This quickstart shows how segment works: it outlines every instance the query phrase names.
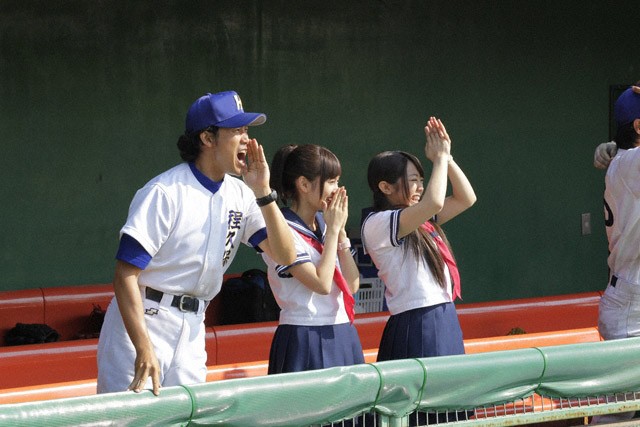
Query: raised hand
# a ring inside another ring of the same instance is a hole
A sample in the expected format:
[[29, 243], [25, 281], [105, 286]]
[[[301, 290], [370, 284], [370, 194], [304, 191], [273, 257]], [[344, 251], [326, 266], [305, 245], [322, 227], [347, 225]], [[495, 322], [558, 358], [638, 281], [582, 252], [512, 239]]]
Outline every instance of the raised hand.
[[439, 157], [445, 157], [448, 159], [450, 156], [451, 142], [445, 127], [440, 120], [431, 116], [425, 128], [425, 132], [427, 139], [425, 146], [425, 154], [427, 158], [433, 162]]
[[594, 155], [594, 166], [599, 169], [607, 169], [611, 161], [615, 156], [617, 152], [617, 144], [613, 141], [609, 141], [611, 142], [602, 143], [597, 146]]
[[328, 227], [334, 228], [338, 231], [344, 229], [348, 218], [348, 197], [346, 193], [346, 189], [343, 187], [339, 187], [334, 193], [328, 203], [323, 202], [323, 212], [325, 221]]
[[270, 171], [264, 153], [263, 147], [259, 145], [256, 139], [249, 139], [247, 146], [247, 161], [242, 173], [244, 182], [253, 190], [257, 197], [261, 197], [265, 195], [269, 194], [269, 188]]

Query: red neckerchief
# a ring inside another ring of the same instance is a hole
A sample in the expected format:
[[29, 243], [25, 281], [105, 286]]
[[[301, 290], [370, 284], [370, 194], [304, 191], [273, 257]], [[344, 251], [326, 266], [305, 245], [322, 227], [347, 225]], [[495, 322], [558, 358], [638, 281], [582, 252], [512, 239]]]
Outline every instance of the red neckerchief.
[[433, 237], [444, 260], [449, 270], [453, 284], [452, 297], [452, 301], [458, 298], [462, 299], [461, 294], [460, 277], [458, 268], [454, 259], [448, 247], [442, 238], [437, 232], [432, 224], [428, 221], [420, 226]]
[[[333, 281], [337, 284], [338, 288], [342, 291], [345, 309], [351, 324], [354, 320], [354, 312], [355, 300], [349, 289], [346, 280], [336, 265], [334, 270]], [[317, 240], [312, 237], [307, 235], [296, 229], [295, 229], [302, 238], [321, 254], [323, 250], [323, 245]]]

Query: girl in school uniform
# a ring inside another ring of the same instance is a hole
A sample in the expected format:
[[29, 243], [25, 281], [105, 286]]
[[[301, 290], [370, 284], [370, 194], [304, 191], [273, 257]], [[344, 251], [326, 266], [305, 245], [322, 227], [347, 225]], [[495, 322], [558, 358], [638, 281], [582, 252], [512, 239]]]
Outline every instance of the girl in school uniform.
[[278, 327], [273, 338], [270, 354], [268, 374], [311, 370], [365, 363], [360, 341], [353, 323], [354, 300], [353, 295], [359, 288], [359, 273], [351, 252], [351, 246], [345, 230], [348, 214], [348, 198], [345, 188], [338, 185], [341, 172], [340, 162], [332, 152], [321, 146], [307, 144], [283, 146], [275, 155], [272, 164], [271, 186], [277, 191], [284, 205], [282, 212], [291, 230], [295, 243], [297, 256], [294, 262], [288, 265], [279, 265], [266, 254], [261, 255], [268, 266], [269, 282], [281, 310]]
[[[369, 162], [368, 181], [373, 194], [373, 211], [362, 223], [362, 237], [364, 246], [377, 268], [386, 286], [385, 297], [391, 315], [385, 327], [379, 348], [378, 361], [459, 354], [464, 354], [462, 333], [453, 301], [460, 296], [458, 271], [445, 236], [440, 226], [472, 206], [477, 198], [467, 178], [450, 154], [450, 139], [441, 121], [431, 116], [425, 128], [426, 142], [424, 149], [425, 157], [434, 164], [428, 183], [424, 186], [424, 170], [416, 156], [400, 151], [389, 151], [378, 154]], [[447, 180], [452, 184], [452, 195], [446, 198]]]

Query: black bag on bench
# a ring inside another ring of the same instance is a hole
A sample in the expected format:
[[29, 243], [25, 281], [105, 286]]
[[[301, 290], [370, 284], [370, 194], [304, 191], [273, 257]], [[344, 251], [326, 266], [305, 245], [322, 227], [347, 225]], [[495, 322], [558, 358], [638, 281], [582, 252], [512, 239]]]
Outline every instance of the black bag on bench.
[[268, 281], [267, 274], [263, 271], [259, 269], [251, 269], [244, 272], [241, 277], [229, 278], [223, 283], [220, 295], [221, 299], [221, 312], [220, 323], [224, 325], [271, 321], [278, 320], [280, 309], [274, 297]]
[[9, 330], [5, 335], [5, 344], [9, 346], [16, 345], [55, 342], [59, 340], [59, 333], [46, 324], [29, 324], [17, 323], [15, 327]]

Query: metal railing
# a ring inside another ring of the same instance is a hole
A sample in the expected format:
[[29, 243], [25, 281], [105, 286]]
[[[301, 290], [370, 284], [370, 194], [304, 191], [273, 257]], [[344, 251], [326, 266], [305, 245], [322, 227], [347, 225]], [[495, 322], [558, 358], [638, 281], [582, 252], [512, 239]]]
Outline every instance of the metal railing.
[[323, 425], [322, 427], [336, 427], [351, 426], [366, 427], [399, 426], [507, 426], [549, 422], [567, 419], [576, 419], [619, 412], [640, 411], [640, 391], [622, 394], [579, 398], [558, 398], [542, 396], [535, 394], [526, 398], [517, 399], [512, 402], [479, 407], [471, 411], [447, 411], [425, 412], [419, 411], [402, 418], [377, 415], [373, 412], [367, 412], [351, 419]]
[[513, 425], [589, 416], [599, 414], [640, 410], [640, 337], [622, 340], [433, 358], [400, 360], [296, 373], [230, 380], [187, 386], [164, 388], [158, 398], [150, 393], [119, 393], [0, 406], [0, 426], [66, 425], [81, 426], [123, 425], [184, 426], [188, 425], [271, 426], [356, 425], [360, 426], [459, 425]]

